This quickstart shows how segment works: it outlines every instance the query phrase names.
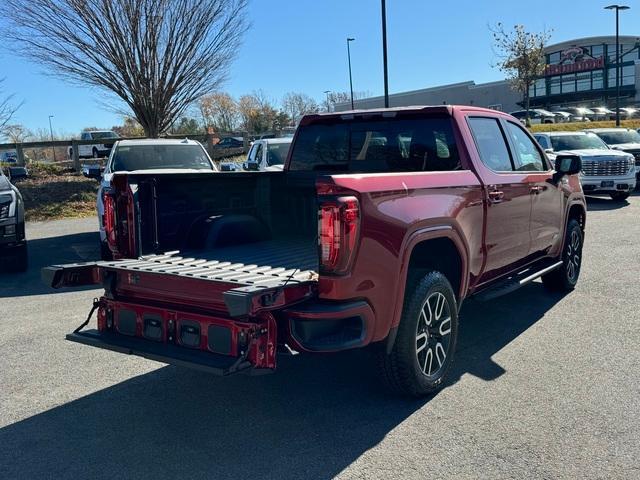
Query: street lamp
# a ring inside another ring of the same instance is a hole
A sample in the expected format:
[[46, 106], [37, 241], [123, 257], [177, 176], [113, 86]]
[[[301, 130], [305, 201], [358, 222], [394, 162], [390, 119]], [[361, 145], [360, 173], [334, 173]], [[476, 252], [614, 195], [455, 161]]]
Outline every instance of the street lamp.
[[[49, 115], [48, 117], [50, 129], [51, 141], [53, 142], [54, 140], [51, 119], [55, 116], [53, 115]], [[55, 151], [55, 147], [53, 144], [52, 146], [53, 160], [54, 164], [56, 161]]]
[[619, 76], [620, 70], [620, 56], [619, 33], [619, 10], [627, 10], [631, 8], [624, 5], [613, 4], [605, 7], [604, 8], [608, 10], [615, 10], [616, 14], [616, 126], [619, 127], [620, 125], [620, 80]]
[[329, 94], [332, 92], [329, 90], [327, 90], [323, 92], [326, 96], [327, 112], [330, 112], [330, 105]]
[[382, 31], [383, 53], [383, 60], [384, 82], [384, 98], [385, 108], [389, 107], [388, 80], [387, 53], [387, 47], [386, 24], [386, 0], [381, 0]]
[[348, 59], [349, 74], [350, 88], [351, 108], [353, 111], [354, 107], [353, 89], [352, 78], [351, 64], [350, 55], [350, 42], [354, 41], [356, 39], [354, 38], [347, 38], [346, 41], [347, 41]]

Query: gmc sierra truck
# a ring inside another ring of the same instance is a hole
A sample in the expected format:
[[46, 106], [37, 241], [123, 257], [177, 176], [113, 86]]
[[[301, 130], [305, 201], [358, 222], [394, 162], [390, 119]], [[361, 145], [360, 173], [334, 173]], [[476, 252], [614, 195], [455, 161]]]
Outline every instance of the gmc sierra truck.
[[[104, 226], [114, 260], [46, 267], [42, 277], [54, 288], [87, 285], [103, 285], [105, 293], [95, 301], [87, 320], [66, 338], [79, 343], [227, 375], [238, 372], [258, 374], [275, 370], [277, 353], [332, 352], [371, 345], [380, 358], [380, 376], [396, 391], [420, 397], [441, 388], [451, 367], [459, 329], [458, 315], [463, 300], [471, 296], [492, 299], [540, 277], [549, 290], [569, 291], [575, 287], [580, 271], [586, 207], [578, 176], [582, 165], [579, 156], [558, 155], [552, 167], [542, 149], [516, 118], [492, 110], [458, 106], [436, 106], [311, 115], [302, 118], [282, 172], [177, 173], [147, 172], [115, 174], [111, 190], [104, 192]], [[97, 310], [97, 329], [85, 329]]]

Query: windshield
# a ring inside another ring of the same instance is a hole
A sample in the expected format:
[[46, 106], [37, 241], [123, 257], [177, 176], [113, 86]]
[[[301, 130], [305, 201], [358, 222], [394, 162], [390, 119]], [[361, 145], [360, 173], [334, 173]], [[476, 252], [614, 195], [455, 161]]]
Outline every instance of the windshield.
[[285, 161], [291, 144], [289, 143], [279, 143], [275, 144], [269, 144], [267, 148], [267, 162], [269, 166], [278, 165], [283, 165]]
[[597, 136], [593, 134], [580, 135], [576, 134], [577, 135], [563, 135], [551, 136], [551, 141], [554, 151], [589, 149], [608, 149], [605, 143]]
[[640, 143], [640, 135], [638, 132], [631, 130], [619, 130], [621, 131], [599, 132], [597, 134], [605, 143], [610, 144], [637, 143]]
[[114, 132], [93, 132], [91, 133], [92, 139], [115, 139], [120, 137]]
[[130, 145], [130, 146], [118, 146], [113, 157], [111, 171], [126, 171], [156, 169], [171, 169], [173, 168], [184, 169], [213, 170], [212, 165], [202, 147], [198, 145]]

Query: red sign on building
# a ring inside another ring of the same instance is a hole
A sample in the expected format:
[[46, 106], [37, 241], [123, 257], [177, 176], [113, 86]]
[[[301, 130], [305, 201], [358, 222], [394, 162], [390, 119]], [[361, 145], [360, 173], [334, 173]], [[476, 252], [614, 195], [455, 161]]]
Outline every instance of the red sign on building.
[[545, 70], [545, 75], [547, 76], [587, 71], [604, 68], [605, 64], [604, 57], [595, 58], [589, 55], [586, 50], [581, 47], [573, 47], [561, 52], [560, 57], [560, 61], [558, 64], [546, 65]]

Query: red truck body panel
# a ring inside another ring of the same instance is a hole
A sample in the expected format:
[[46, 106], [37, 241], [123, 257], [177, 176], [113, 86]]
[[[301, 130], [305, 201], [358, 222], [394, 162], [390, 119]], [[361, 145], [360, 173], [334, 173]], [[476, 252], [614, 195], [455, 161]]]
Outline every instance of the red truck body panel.
[[[170, 278], [162, 272], [118, 272], [100, 313], [99, 327], [105, 329], [104, 308], [127, 308], [138, 312], [139, 324], [146, 308], [156, 312], [165, 323], [175, 317], [175, 312], [185, 312], [205, 324], [219, 324], [229, 328], [235, 338], [243, 331], [264, 323], [266, 338], [248, 360], [257, 368], [275, 368], [274, 344], [287, 345], [297, 350], [331, 351], [362, 346], [387, 339], [400, 322], [407, 276], [413, 260], [412, 254], [427, 243], [438, 238], [454, 248], [456, 258], [438, 260], [456, 267], [458, 302], [518, 270], [541, 260], [557, 258], [562, 250], [565, 230], [570, 213], [578, 211], [583, 225], [586, 207], [577, 175], [556, 180], [551, 164], [542, 172], [494, 172], [482, 162], [468, 119], [479, 116], [496, 120], [504, 131], [509, 122], [520, 127], [515, 119], [501, 112], [471, 107], [436, 106], [308, 116], [301, 121], [301, 129], [332, 117], [344, 121], [360, 116], [444, 115], [450, 117], [460, 160], [460, 169], [451, 171], [425, 171], [394, 173], [324, 173], [316, 177], [317, 202], [344, 194], [358, 200], [358, 239], [346, 274], [329, 274], [322, 271], [311, 281], [270, 290], [268, 296], [253, 292], [243, 318], [232, 318], [227, 293], [238, 285], [184, 277]], [[361, 332], [334, 344], [313, 345], [303, 339], [313, 326], [323, 322], [330, 325], [348, 321], [351, 331]], [[113, 266], [99, 265], [57, 272], [59, 286], [105, 281], [105, 272], [114, 270]], [[117, 239], [123, 250], [134, 252], [136, 248], [136, 228], [128, 228], [129, 239]], [[126, 175], [113, 182], [130, 206], [133, 198], [126, 186]], [[283, 175], [287, 175], [300, 130], [295, 135]], [[133, 208], [126, 207], [127, 225], [134, 226], [136, 222]], [[230, 354], [238, 355], [237, 342], [233, 340]], [[510, 149], [516, 148], [506, 134], [504, 140]], [[202, 336], [202, 350], [207, 350], [207, 337]], [[539, 154], [547, 161], [542, 149]]]

